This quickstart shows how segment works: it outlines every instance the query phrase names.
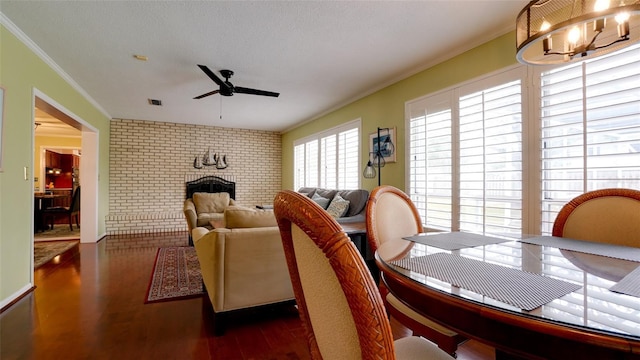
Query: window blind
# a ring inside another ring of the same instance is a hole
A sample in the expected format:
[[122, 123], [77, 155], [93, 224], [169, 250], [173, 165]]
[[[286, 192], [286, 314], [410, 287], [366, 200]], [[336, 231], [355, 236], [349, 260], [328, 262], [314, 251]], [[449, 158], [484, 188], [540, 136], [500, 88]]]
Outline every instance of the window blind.
[[342, 189], [355, 189], [359, 188], [359, 181], [360, 175], [359, 168], [359, 133], [358, 129], [351, 129], [338, 134], [337, 165], [337, 188]]
[[409, 139], [409, 195], [419, 211], [423, 223], [429, 227], [445, 230], [452, 230], [453, 220], [452, 216], [453, 186], [453, 153], [451, 96], [446, 94], [441, 96], [436, 96], [410, 105]]
[[479, 233], [507, 233], [520, 234], [522, 227], [522, 102], [521, 79], [513, 81], [463, 96], [459, 100], [459, 143], [460, 153], [459, 157], [460, 189], [460, 230]]
[[542, 216], [541, 233], [550, 234], [556, 216], [561, 207], [572, 198], [590, 190], [616, 187], [640, 189], [640, 46], [636, 45], [619, 52], [540, 73], [541, 111], [541, 142]]
[[332, 189], [337, 187], [337, 160], [336, 156], [337, 152], [337, 135], [335, 134], [321, 138], [321, 147], [320, 168], [320, 187]]
[[460, 230], [478, 233], [520, 234], [522, 230], [522, 165], [523, 130], [522, 123], [523, 73], [521, 69], [510, 70], [437, 94], [419, 99], [407, 104], [409, 140], [409, 160], [408, 183], [409, 195], [417, 206], [425, 226], [445, 230]]
[[360, 156], [359, 152], [360, 146], [359, 138], [360, 130], [360, 120], [358, 119], [331, 129], [294, 141], [294, 162], [295, 166], [294, 183], [295, 188], [306, 187], [322, 187], [332, 189], [359, 189], [360, 179], [359, 162]]

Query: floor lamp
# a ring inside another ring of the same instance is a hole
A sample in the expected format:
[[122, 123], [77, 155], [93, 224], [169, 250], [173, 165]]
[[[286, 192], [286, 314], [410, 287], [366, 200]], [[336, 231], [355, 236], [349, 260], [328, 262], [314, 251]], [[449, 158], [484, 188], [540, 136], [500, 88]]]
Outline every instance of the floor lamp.
[[[386, 163], [384, 158], [390, 156], [394, 153], [395, 147], [391, 139], [390, 128], [381, 128], [377, 127], [377, 136], [374, 140], [373, 149], [374, 151], [369, 153], [368, 161], [363, 172], [363, 176], [366, 178], [372, 178], [376, 177], [376, 168], [378, 168], [377, 174], [378, 176], [378, 186], [381, 186], [381, 168], [385, 166]], [[381, 131], [386, 131], [386, 135], [381, 135]]]

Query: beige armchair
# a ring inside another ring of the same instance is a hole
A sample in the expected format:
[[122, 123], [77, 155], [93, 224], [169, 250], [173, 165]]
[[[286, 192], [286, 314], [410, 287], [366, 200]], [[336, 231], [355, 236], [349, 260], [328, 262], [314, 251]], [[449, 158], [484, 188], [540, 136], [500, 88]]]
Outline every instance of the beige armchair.
[[224, 334], [225, 317], [232, 311], [293, 300], [294, 295], [287, 267], [279, 230], [272, 210], [259, 210], [237, 206], [229, 206], [224, 213], [225, 227], [211, 230], [197, 226], [193, 231], [194, 244], [200, 264], [204, 284], [214, 312], [214, 328], [217, 335]]
[[193, 245], [192, 234], [193, 229], [200, 227], [211, 229], [210, 221], [215, 220], [222, 220], [224, 217], [224, 210], [229, 206], [236, 205], [235, 200], [230, 197], [229, 193], [224, 192], [218, 193], [195, 192], [192, 198], [189, 198], [184, 201], [183, 211], [188, 224], [189, 238], [189, 245]]

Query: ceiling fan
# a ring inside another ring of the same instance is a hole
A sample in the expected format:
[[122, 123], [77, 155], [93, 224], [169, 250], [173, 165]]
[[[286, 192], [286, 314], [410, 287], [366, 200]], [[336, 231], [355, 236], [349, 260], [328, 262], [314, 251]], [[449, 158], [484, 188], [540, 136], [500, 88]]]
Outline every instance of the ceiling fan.
[[223, 81], [216, 75], [205, 65], [198, 65], [199, 68], [220, 87], [219, 89], [194, 97], [194, 99], [200, 99], [218, 93], [223, 96], [231, 96], [235, 93], [239, 93], [255, 95], [278, 97], [279, 93], [261, 90], [235, 86], [229, 82], [229, 78], [235, 73], [231, 70], [220, 70], [220, 74], [226, 79]]

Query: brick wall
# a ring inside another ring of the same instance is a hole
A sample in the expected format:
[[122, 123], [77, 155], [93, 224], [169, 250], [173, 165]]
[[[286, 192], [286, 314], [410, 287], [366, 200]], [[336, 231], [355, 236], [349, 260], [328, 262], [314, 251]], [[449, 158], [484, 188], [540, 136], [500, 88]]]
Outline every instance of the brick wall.
[[[281, 138], [279, 133], [262, 131], [148, 121], [113, 119], [111, 123], [110, 154], [110, 186], [109, 213], [106, 219], [106, 230], [108, 235], [129, 234], [187, 230], [187, 225], [182, 210], [185, 197], [185, 179], [209, 175], [233, 178], [236, 183], [236, 200], [240, 205], [249, 206], [271, 203], [275, 195], [281, 188]], [[192, 166], [196, 156], [202, 157], [208, 148], [213, 152], [226, 155], [228, 167], [219, 171], [213, 166], [196, 169]]]

